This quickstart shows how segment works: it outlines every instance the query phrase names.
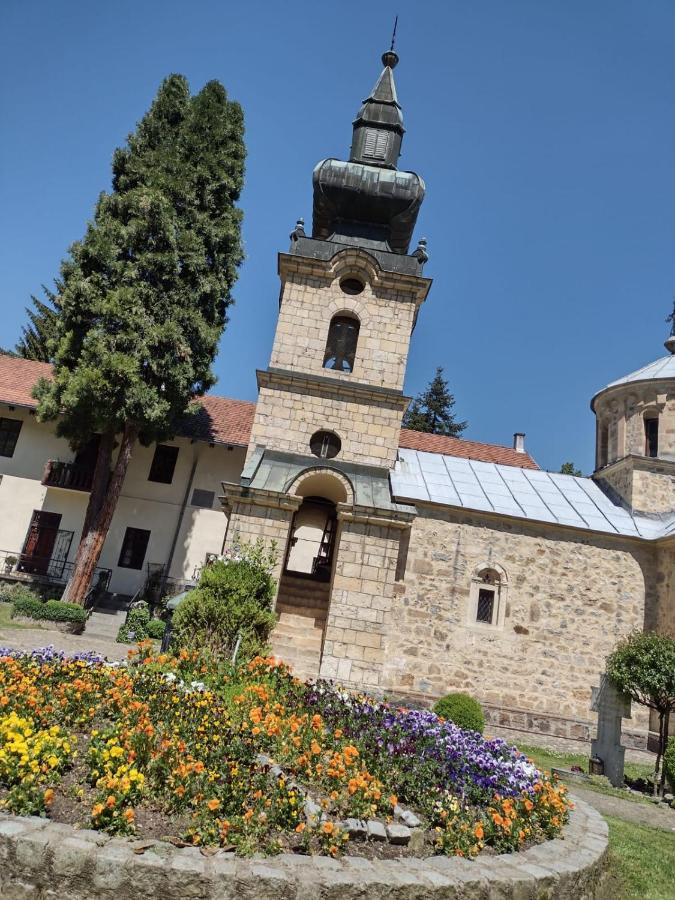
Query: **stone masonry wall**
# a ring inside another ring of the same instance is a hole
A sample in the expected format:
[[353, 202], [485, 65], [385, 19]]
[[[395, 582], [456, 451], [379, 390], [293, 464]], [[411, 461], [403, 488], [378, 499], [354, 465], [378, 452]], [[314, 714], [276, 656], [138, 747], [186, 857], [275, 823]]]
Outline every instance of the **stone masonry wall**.
[[672, 512], [675, 508], [675, 464], [671, 461], [632, 456], [628, 456], [594, 473], [594, 477], [601, 485], [605, 484], [622, 499], [628, 508], [637, 513], [656, 515]]
[[[590, 713], [591, 687], [598, 685], [605, 658], [621, 637], [644, 624], [646, 602], [649, 616], [657, 601], [652, 575], [655, 569], [655, 548], [592, 536], [583, 536], [563, 529], [419, 505], [413, 526], [404, 584], [397, 584], [395, 601], [386, 615], [385, 661], [381, 685], [387, 691], [429, 702], [452, 690], [465, 690], [488, 706], [493, 724], [539, 731], [554, 730], [562, 737], [581, 737], [595, 717]], [[475, 622], [475, 573], [487, 567], [503, 572], [499, 624], [489, 625]], [[629, 730], [646, 731], [646, 716], [637, 708]], [[552, 726], [553, 717], [563, 724]]]
[[320, 674], [323, 678], [335, 679], [345, 685], [373, 690], [379, 689], [384, 660], [385, 622], [392, 604], [399, 540], [402, 530], [389, 526], [346, 520], [341, 521], [337, 559], [325, 636]]
[[659, 547], [657, 558], [657, 571], [656, 575], [658, 600], [653, 625], [658, 631], [675, 636], [675, 545]]
[[278, 584], [281, 573], [294, 508], [257, 505], [251, 502], [235, 501], [232, 506], [223, 550], [231, 548], [238, 539], [254, 544], [258, 539], [262, 539], [266, 547], [270, 548], [272, 544], [276, 544], [277, 555], [277, 564], [272, 574]]
[[[345, 294], [340, 287], [340, 282], [349, 272], [334, 273], [327, 270], [323, 276], [310, 276], [304, 273], [307, 264], [299, 259], [291, 260], [284, 265], [288, 275], [282, 290], [282, 300], [270, 364], [274, 367], [323, 375], [347, 382], [351, 381], [402, 390], [415, 309], [414, 296], [410, 290], [383, 289], [370, 283], [365, 272], [354, 272], [365, 284], [363, 292], [357, 295]], [[355, 315], [361, 324], [353, 373], [347, 374], [322, 368], [330, 322], [333, 316], [346, 312]]]
[[333, 431], [341, 440], [342, 448], [338, 458], [370, 465], [392, 467], [396, 456], [402, 411], [401, 404], [384, 399], [359, 402], [347, 398], [341, 399], [323, 394], [319, 388], [301, 387], [290, 389], [260, 387], [248, 453], [257, 445], [308, 456], [310, 438], [318, 430]]

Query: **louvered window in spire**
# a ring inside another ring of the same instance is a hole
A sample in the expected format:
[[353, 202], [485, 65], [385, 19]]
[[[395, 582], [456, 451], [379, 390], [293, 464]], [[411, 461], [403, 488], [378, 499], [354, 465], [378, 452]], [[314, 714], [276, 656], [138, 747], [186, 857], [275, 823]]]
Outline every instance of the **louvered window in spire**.
[[364, 147], [364, 157], [383, 161], [386, 157], [389, 141], [389, 132], [383, 130], [373, 129], [367, 129], [366, 132]]

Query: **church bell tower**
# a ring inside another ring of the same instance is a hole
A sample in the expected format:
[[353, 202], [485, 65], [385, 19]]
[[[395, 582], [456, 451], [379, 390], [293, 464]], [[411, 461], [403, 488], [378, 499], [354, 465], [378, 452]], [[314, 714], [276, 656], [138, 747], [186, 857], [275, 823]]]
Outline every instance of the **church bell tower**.
[[[315, 673], [376, 687], [383, 649], [380, 638], [387, 605], [383, 600], [393, 589], [399, 538], [411, 523], [415, 509], [392, 502], [388, 475], [396, 460], [402, 416], [408, 404], [403, 385], [410, 340], [417, 316], [432, 283], [422, 273], [427, 257], [424, 240], [410, 253], [413, 232], [424, 195], [424, 182], [417, 174], [397, 169], [404, 131], [394, 78], [398, 57], [392, 49], [381, 57], [384, 69], [354, 119], [350, 159], [322, 159], [313, 172], [313, 221], [310, 235], [300, 219], [292, 233], [289, 252], [279, 254], [280, 310], [269, 367], [257, 372], [259, 393], [244, 472], [239, 485], [226, 485], [224, 502], [230, 515], [227, 543], [237, 538], [275, 540], [280, 551], [278, 611], [291, 603], [292, 585], [299, 575], [324, 585], [326, 612]], [[335, 622], [348, 616], [368, 623], [367, 645], [349, 645]], [[327, 516], [312, 545], [310, 522], [321, 522]], [[313, 597], [314, 611], [320, 599]]]

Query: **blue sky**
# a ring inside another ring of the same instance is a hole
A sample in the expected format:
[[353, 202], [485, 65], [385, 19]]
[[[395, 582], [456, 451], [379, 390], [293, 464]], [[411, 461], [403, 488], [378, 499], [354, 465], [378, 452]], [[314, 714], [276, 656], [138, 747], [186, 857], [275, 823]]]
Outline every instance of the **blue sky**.
[[413, 338], [405, 390], [415, 395], [442, 364], [457, 399], [457, 415], [470, 421], [465, 437], [509, 445], [513, 431], [527, 432], [527, 446], [543, 467], [554, 469], [570, 458], [589, 473], [593, 462], [594, 426], [588, 403], [595, 389], [664, 354], [665, 320], [675, 294], [675, 4], [670, 0], [456, 0], [449, 2], [234, 3], [229, 0], [118, 0], [113, 4], [61, 0], [5, 0], [0, 11], [0, 279], [4, 318], [0, 344], [12, 346], [18, 337], [29, 295], [53, 279], [68, 244], [81, 236], [99, 191], [110, 186], [110, 156], [148, 107], [162, 78], [171, 72], [185, 73], [194, 91], [216, 77], [245, 108], [249, 157], [244, 195], [246, 260], [235, 290], [237, 301], [217, 359], [218, 394], [255, 400], [255, 369], [268, 363], [278, 303], [276, 253], [288, 248], [288, 235], [298, 215], [311, 222], [311, 171], [318, 159], [348, 154], [353, 116], [379, 74], [395, 11], [399, 16], [397, 84], [407, 130], [400, 167], [419, 171], [428, 185], [416, 235], [428, 237], [431, 258], [425, 273], [435, 280]]

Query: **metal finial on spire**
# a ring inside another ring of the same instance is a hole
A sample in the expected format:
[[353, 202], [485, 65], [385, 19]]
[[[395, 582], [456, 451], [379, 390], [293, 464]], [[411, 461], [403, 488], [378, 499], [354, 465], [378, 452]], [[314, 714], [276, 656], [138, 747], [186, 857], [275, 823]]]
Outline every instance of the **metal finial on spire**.
[[668, 323], [671, 322], [671, 327], [670, 334], [665, 343], [665, 347], [670, 353], [675, 355], [675, 299], [673, 302], [673, 312], [664, 320]]
[[398, 19], [398, 15], [396, 15], [393, 29], [390, 49], [382, 55], [382, 62], [384, 66], [392, 69], [397, 65], [399, 58], [394, 49], [395, 43]]

